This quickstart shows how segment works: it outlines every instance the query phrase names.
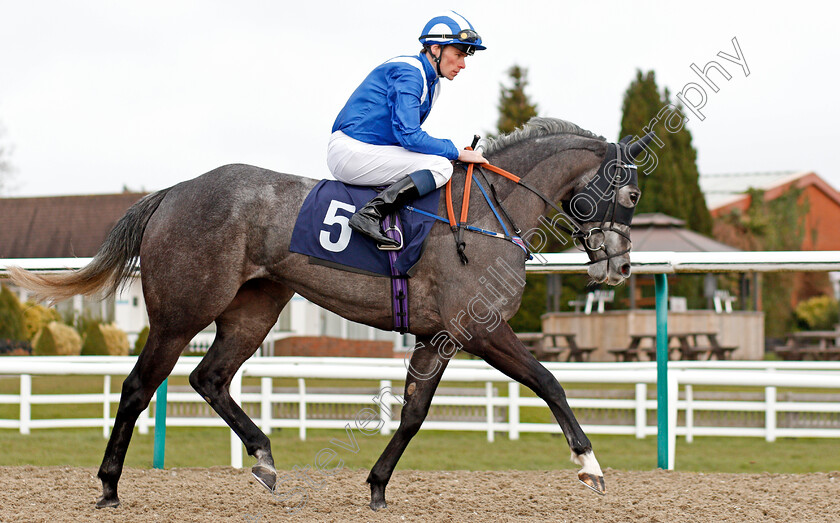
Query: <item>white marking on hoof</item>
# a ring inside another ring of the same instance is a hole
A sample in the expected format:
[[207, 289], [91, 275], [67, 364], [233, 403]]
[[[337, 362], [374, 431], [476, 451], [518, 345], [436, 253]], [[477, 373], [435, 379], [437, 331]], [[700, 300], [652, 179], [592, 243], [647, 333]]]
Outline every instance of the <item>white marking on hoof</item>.
[[581, 465], [582, 467], [578, 473], [578, 478], [581, 483], [592, 490], [601, 495], [606, 495], [605, 486], [603, 474], [594, 453], [590, 450], [581, 455], [577, 455], [572, 452], [571, 459], [574, 463]]
[[599, 464], [593, 452], [591, 450], [577, 456], [572, 450], [571, 457], [571, 461], [583, 467], [579, 470], [579, 474], [589, 474], [597, 476], [603, 476], [603, 474]]

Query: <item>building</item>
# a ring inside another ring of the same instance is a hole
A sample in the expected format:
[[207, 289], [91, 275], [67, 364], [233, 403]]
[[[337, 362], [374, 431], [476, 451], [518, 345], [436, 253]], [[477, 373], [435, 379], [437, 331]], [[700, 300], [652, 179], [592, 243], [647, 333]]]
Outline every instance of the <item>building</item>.
[[700, 176], [700, 186], [706, 198], [707, 207], [714, 218], [718, 218], [727, 214], [736, 209], [744, 211], [750, 206], [751, 196], [745, 192], [751, 188], [763, 190], [765, 200], [774, 200], [793, 187], [802, 189], [801, 201], [807, 200], [809, 211], [805, 219], [805, 227], [808, 232], [803, 240], [802, 250], [840, 250], [840, 235], [836, 234], [837, 225], [840, 221], [840, 193], [813, 171], [784, 171], [779, 172], [706, 175]]
[[[113, 194], [42, 197], [0, 198], [0, 215], [2, 219], [0, 230], [0, 259], [53, 259], [94, 257], [110, 230], [132, 205], [146, 193], [125, 192]], [[272, 333], [272, 338], [324, 336], [354, 340], [385, 341], [393, 343], [395, 350], [401, 351], [414, 342], [413, 338], [351, 322], [310, 302], [296, 294], [281, 314]], [[82, 315], [115, 323], [128, 334], [131, 342], [148, 323], [139, 276], [117, 295], [103, 300], [78, 296], [56, 306], [65, 318]], [[215, 326], [211, 325], [193, 341], [195, 346], [205, 348], [211, 343], [215, 333]], [[15, 289], [23, 302], [28, 298], [25, 290]]]
[[[771, 172], [701, 175], [699, 180], [701, 189], [705, 195], [707, 206], [713, 218], [720, 218], [734, 211], [745, 211], [750, 205], [752, 196], [746, 192], [751, 188], [762, 190], [766, 201], [772, 201], [793, 187], [801, 190], [800, 202], [808, 204], [808, 211], [804, 219], [805, 234], [802, 239], [801, 250], [840, 250], [840, 237], [837, 233], [837, 223], [840, 223], [840, 193], [813, 171], [781, 171]], [[814, 287], [813, 275], [799, 274], [795, 280], [794, 303], [824, 291]], [[840, 273], [832, 272], [829, 277], [835, 297], [840, 298]], [[716, 237], [730, 237], [733, 233], [724, 229], [716, 229]]]

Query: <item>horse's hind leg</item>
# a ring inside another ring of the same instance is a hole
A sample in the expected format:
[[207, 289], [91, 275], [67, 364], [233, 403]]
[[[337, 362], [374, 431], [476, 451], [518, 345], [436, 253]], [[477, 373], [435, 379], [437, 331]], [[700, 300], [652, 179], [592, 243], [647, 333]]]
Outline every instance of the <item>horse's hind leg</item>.
[[117, 486], [122, 470], [125, 457], [138, 416], [148, 405], [156, 389], [170, 373], [183, 349], [200, 328], [189, 331], [183, 330], [176, 335], [172, 332], [160, 329], [152, 325], [146, 345], [134, 367], [123, 383], [120, 401], [113, 427], [98, 474], [103, 486], [103, 494], [96, 504], [96, 508], [115, 507], [119, 505]]
[[404, 392], [404, 403], [401, 411], [400, 424], [380, 457], [372, 469], [367, 479], [371, 489], [370, 509], [377, 510], [387, 507], [385, 496], [385, 489], [397, 463], [412, 438], [419, 430], [428, 412], [432, 399], [449, 360], [441, 356], [436, 348], [430, 344], [430, 338], [418, 339], [418, 346], [422, 347], [413, 352]]
[[252, 469], [252, 473], [260, 483], [270, 490], [274, 488], [276, 476], [269, 439], [252, 421], [230, 395], [229, 388], [232, 378], [239, 368], [257, 349], [276, 321], [282, 309], [295, 293], [283, 285], [265, 280], [252, 280], [243, 285], [227, 309], [216, 319], [217, 331], [216, 338], [205, 356], [190, 376], [190, 382], [193, 387], [232, 429], [242, 441], [249, 455], [256, 457], [258, 461]]
[[464, 350], [480, 357], [492, 366], [530, 389], [546, 402], [561, 428], [572, 452], [572, 461], [581, 466], [578, 476], [580, 481], [593, 490], [601, 494], [605, 493], [603, 473], [592, 450], [590, 441], [580, 426], [568, 404], [564, 390], [555, 377], [531, 355], [506, 322], [502, 322], [492, 333], [488, 333], [482, 326], [475, 326], [473, 339], [464, 345]]

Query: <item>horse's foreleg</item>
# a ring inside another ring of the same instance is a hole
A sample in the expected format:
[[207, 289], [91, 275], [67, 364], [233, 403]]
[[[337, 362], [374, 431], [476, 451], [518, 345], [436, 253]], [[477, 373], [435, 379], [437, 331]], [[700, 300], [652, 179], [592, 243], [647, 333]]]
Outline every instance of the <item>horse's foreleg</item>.
[[402, 407], [399, 426], [367, 478], [371, 488], [371, 509], [376, 510], [387, 507], [385, 496], [385, 490], [396, 465], [410, 441], [419, 430], [428, 412], [431, 401], [448, 361], [438, 353], [437, 349], [431, 345], [430, 340], [418, 338], [418, 348], [412, 354], [404, 392], [404, 403]]
[[258, 462], [252, 467], [252, 474], [266, 489], [273, 490], [277, 478], [269, 439], [254, 423], [230, 395], [229, 388], [232, 378], [240, 367], [255, 351], [271, 329], [283, 307], [293, 295], [293, 291], [277, 283], [260, 280], [245, 283], [227, 309], [216, 319], [217, 333], [213, 343], [202, 360], [190, 376], [190, 382], [193, 387], [232, 429], [242, 441], [249, 455], [256, 457]]
[[463, 349], [482, 358], [488, 363], [511, 378], [526, 386], [546, 402], [564, 433], [572, 453], [571, 460], [581, 466], [578, 475], [580, 481], [600, 494], [605, 492], [603, 474], [592, 450], [590, 441], [580, 426], [568, 404], [564, 390], [555, 377], [541, 364], [534, 358], [506, 322], [502, 322], [492, 333], [480, 332], [483, 327], [477, 327], [477, 333]]
[[148, 405], [156, 389], [169, 374], [174, 366], [182, 350], [197, 331], [176, 336], [160, 334], [160, 330], [153, 327], [150, 331], [149, 337], [145, 347], [134, 367], [123, 383], [120, 401], [113, 427], [98, 474], [103, 486], [103, 492], [96, 504], [96, 508], [117, 507], [119, 503], [117, 487], [121, 474], [125, 457], [138, 416]]

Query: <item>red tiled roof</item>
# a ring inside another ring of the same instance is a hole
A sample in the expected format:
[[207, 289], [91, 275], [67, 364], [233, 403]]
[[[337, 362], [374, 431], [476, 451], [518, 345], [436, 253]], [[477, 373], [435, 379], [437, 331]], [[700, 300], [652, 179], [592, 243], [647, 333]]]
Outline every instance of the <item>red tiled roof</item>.
[[0, 198], [0, 258], [35, 258], [90, 257], [95, 254], [111, 229], [133, 203], [143, 197], [146, 193], [122, 193], [116, 194], [46, 197]]

